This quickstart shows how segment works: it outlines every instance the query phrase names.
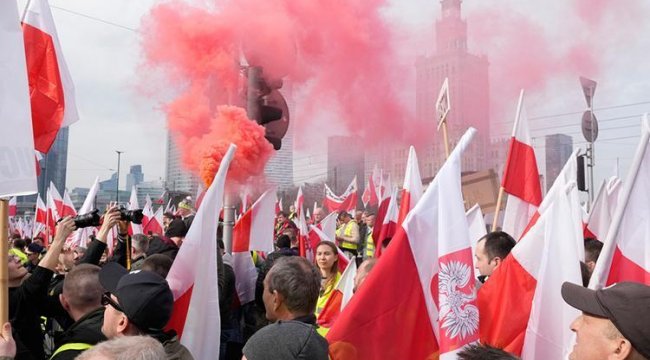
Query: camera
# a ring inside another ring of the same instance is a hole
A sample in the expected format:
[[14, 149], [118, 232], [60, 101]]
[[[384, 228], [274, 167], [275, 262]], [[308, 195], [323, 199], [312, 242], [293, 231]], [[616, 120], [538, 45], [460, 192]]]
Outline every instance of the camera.
[[74, 223], [77, 229], [100, 225], [100, 219], [99, 210], [95, 209], [89, 213], [79, 215], [73, 218]]
[[122, 207], [119, 208], [120, 214], [120, 220], [125, 221], [127, 221], [136, 224], [142, 224], [143, 216], [143, 209], [129, 210], [128, 210], [122, 206]]

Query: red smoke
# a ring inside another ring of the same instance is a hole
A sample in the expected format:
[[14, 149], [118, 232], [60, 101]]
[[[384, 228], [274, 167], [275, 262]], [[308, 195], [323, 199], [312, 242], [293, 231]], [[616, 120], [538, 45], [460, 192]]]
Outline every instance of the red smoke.
[[[297, 141], [303, 141], [323, 135], [321, 129], [332, 125], [317, 126], [318, 115], [326, 114], [330, 121], [336, 121], [352, 134], [361, 136], [371, 144], [402, 137], [393, 130], [411, 118], [396, 96], [404, 86], [400, 77], [391, 77], [401, 71], [395, 68], [397, 55], [390, 45], [390, 29], [379, 13], [385, 0], [358, 0], [333, 3], [327, 0], [296, 1], [292, 0], [239, 0], [220, 2], [216, 11], [199, 8], [180, 1], [173, 1], [155, 6], [144, 22], [142, 45], [145, 56], [143, 70], [162, 70], [169, 85], [181, 92], [168, 113], [170, 125], [183, 152], [186, 165], [193, 170], [197, 170], [186, 145], [200, 141], [200, 148], [211, 148], [214, 139], [202, 135], [217, 104], [243, 104], [239, 95], [240, 71], [238, 62], [241, 53], [253, 65], [263, 66], [264, 75], [270, 78], [284, 76], [301, 96], [296, 100], [300, 111], [291, 115]], [[243, 147], [254, 144], [237, 144], [240, 152], [256, 152]], [[325, 108], [324, 104], [335, 104], [336, 111], [331, 107]], [[232, 134], [224, 134], [226, 143]]]

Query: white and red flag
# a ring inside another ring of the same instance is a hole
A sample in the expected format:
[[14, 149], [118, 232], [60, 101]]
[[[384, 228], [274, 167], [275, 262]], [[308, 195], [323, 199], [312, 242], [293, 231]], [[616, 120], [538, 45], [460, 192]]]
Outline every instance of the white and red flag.
[[37, 192], [37, 181], [36, 170], [34, 166], [34, 144], [29, 97], [29, 91], [24, 51], [24, 44], [20, 28], [20, 23], [16, 1], [1, 1], [0, 6], [0, 58], [0, 76], [2, 83], [0, 90], [0, 128], [3, 136], [1, 142], [2, 149], [3, 167], [9, 166], [10, 170], [0, 171], [0, 197], [32, 194]]
[[49, 190], [48, 190], [52, 200], [52, 204], [48, 203], [48, 207], [56, 211], [56, 220], [62, 217], [63, 210], [64, 204], [63, 198], [60, 193], [57, 189], [53, 182], [50, 182], [49, 186]]
[[615, 211], [617, 206], [621, 187], [621, 182], [618, 177], [614, 176], [607, 180], [604, 180], [593, 203], [586, 222], [584, 232], [585, 238], [595, 238], [601, 241], [606, 237]]
[[415, 206], [421, 197], [423, 190], [422, 184], [416, 152], [414, 147], [410, 145], [409, 153], [404, 180], [404, 184], [399, 209], [397, 224], [401, 224], [406, 217], [406, 216]]
[[295, 203], [294, 203], [296, 214], [300, 216], [304, 214], [305, 210], [304, 209], [304, 197], [302, 189], [302, 186], [300, 186], [297, 194]]
[[231, 144], [229, 149], [222, 159], [219, 169], [203, 200], [203, 204], [199, 209], [170, 270], [167, 279], [175, 299], [172, 315], [167, 327], [176, 330], [182, 343], [196, 359], [211, 359], [219, 357], [220, 342], [213, 340], [220, 338], [220, 324], [217, 261], [217, 246], [216, 237], [220, 211], [223, 204], [225, 182], [228, 168], [236, 151], [236, 146]]
[[575, 180], [575, 156], [572, 155], [563, 169], [564, 174], [573, 173], [573, 179], [569, 181], [561, 174], [554, 183], [546, 198], [538, 216], [513, 249], [479, 290], [480, 328], [481, 342], [504, 349], [525, 359], [560, 359], [566, 356], [571, 347], [572, 337], [569, 325], [579, 315], [578, 311], [569, 306], [562, 300], [560, 290], [563, 282], [582, 283], [579, 261], [584, 257], [582, 230], [582, 218]]
[[15, 197], [11, 197], [8, 203], [8, 215], [9, 217], [13, 217], [16, 216], [17, 212], [17, 198]]
[[648, 220], [650, 216], [649, 198], [650, 194], [650, 149], [648, 145], [650, 141], [650, 121], [645, 113], [642, 125], [642, 135], [625, 183], [622, 188], [620, 201], [614, 215], [600, 255], [590, 281], [589, 287], [593, 289], [599, 289], [618, 282], [631, 281], [650, 285], [650, 232]]
[[148, 233], [154, 234], [163, 235], [164, 231], [163, 230], [163, 210], [160, 206], [147, 221], [146, 223], [143, 222], [143, 234], [150, 234]]
[[[99, 190], [99, 178], [97, 177], [94, 182], [89, 191], [84, 201], [84, 202], [79, 210], [79, 214], [87, 214], [96, 208], [95, 203], [95, 199]], [[85, 228], [75, 230], [72, 247], [82, 246], [86, 246], [89, 237], [93, 230], [93, 227], [87, 227]]]
[[519, 240], [534, 215], [542, 200], [542, 195], [539, 174], [535, 155], [529, 130], [528, 121], [523, 104], [524, 94], [523, 89], [520, 94], [515, 121], [501, 184], [508, 196], [504, 214], [502, 229], [512, 236], [515, 240]]
[[352, 297], [354, 290], [354, 281], [357, 271], [356, 261], [350, 261], [341, 276], [333, 291], [324, 306], [318, 317], [317, 322], [320, 327], [331, 328], [341, 312]]
[[73, 217], [77, 215], [77, 212], [71, 199], [67, 190], [64, 190], [63, 201], [61, 217], [71, 216]]
[[28, 4], [23, 23], [24, 46], [26, 57], [30, 92], [35, 149], [43, 153], [48, 152], [60, 128], [68, 126], [79, 119], [75, 102], [74, 86], [61, 50], [53, 17], [47, 0], [30, 0]]
[[241, 304], [245, 304], [255, 299], [255, 286], [257, 277], [257, 273], [250, 251], [261, 251], [268, 254], [274, 250], [273, 239], [273, 232], [275, 220], [274, 210], [276, 201], [276, 188], [265, 191], [260, 197], [241, 217], [235, 225], [233, 231], [232, 258], [233, 268], [235, 275], [235, 284], [238, 297]]
[[325, 184], [325, 190], [326, 194], [323, 202], [323, 206], [327, 208], [329, 212], [335, 211], [337, 212], [342, 211], [351, 211], [356, 208], [358, 199], [357, 192], [357, 180], [356, 175], [346, 190], [342, 195], [338, 196]]
[[[330, 237], [319, 228], [315, 226], [311, 225], [310, 228], [310, 233], [313, 232], [319, 239], [313, 249], [315, 254], [315, 252], [317, 245], [320, 241], [327, 241], [335, 243], [332, 237]], [[338, 264], [337, 264], [339, 272], [344, 272], [350, 262], [350, 260], [341, 249], [337, 246], [338, 256]], [[315, 255], [313, 260], [315, 259]]]
[[378, 201], [379, 207], [378, 205], [377, 213], [375, 219], [375, 226], [373, 227], [372, 238], [376, 245], [380, 237], [380, 233], [383, 227], [381, 224], [383, 224], [388, 211], [389, 205], [391, 204], [392, 196], [392, 192], [386, 190], [385, 186], [391, 186], [390, 176], [386, 177], [384, 176], [383, 172], [379, 172], [379, 185], [376, 187], [377, 191]]
[[478, 339], [478, 323], [479, 317], [474, 286], [473, 265], [467, 224], [461, 190], [461, 154], [477, 131], [471, 128], [461, 139], [416, 206], [409, 214], [393, 238], [391, 245], [339, 317], [327, 335], [332, 359], [404, 359], [455, 358], [455, 353], [467, 344], [474, 342]]
[[316, 247], [322, 239], [317, 232], [312, 229], [315, 227], [321, 231], [328, 239], [335, 239], [336, 233], [337, 212], [332, 212], [322, 219], [320, 223], [316, 224], [310, 226], [308, 233], [308, 240], [309, 248], [311, 249], [313, 258], [315, 259], [315, 255]]

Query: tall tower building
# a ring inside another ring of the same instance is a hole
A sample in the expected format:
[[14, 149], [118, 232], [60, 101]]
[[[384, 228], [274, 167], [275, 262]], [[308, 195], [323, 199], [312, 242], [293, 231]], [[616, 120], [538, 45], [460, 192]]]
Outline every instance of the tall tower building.
[[186, 192], [195, 195], [198, 188], [199, 179], [188, 170], [183, 167], [181, 157], [180, 149], [178, 149], [171, 135], [168, 132], [167, 141], [166, 177], [166, 185], [168, 191], [177, 192]]
[[[485, 170], [489, 137], [489, 98], [488, 61], [485, 56], [479, 56], [469, 53], [467, 46], [467, 21], [461, 17], [461, 0], [441, 0], [442, 16], [436, 23], [436, 51], [433, 56], [418, 58], [416, 62], [416, 115], [419, 121], [437, 121], [435, 103], [445, 78], [449, 79], [450, 110], [447, 119], [450, 146], [451, 150], [463, 134], [470, 126], [479, 130], [471, 145], [464, 153], [462, 167], [462, 171], [476, 171]], [[444, 145], [441, 134], [431, 134], [436, 138], [434, 150], [423, 159], [425, 171], [430, 167], [425, 164], [433, 163], [438, 165], [444, 157]], [[432, 176], [436, 174], [423, 174], [423, 177]]]
[[128, 174], [127, 173], [126, 182], [126, 190], [129, 191], [131, 190], [133, 186], [137, 186], [138, 185], [144, 181], [144, 175], [142, 171], [142, 165], [132, 165]]

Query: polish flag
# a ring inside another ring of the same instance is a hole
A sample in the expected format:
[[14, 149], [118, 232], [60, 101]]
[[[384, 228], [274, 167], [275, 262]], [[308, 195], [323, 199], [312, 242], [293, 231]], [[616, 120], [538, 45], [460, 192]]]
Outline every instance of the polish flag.
[[172, 200], [171, 196], [170, 198], [166, 206], [165, 205], [164, 213], [170, 213], [168, 212], [175, 213], [175, 212], [172, 208], [172, 203], [171, 205]]
[[304, 197], [302, 189], [301, 185], [298, 190], [297, 196], [294, 205], [296, 210], [296, 214], [301, 215], [305, 214], [304, 213]]
[[327, 334], [332, 359], [430, 359], [434, 358], [455, 359], [455, 353], [468, 344], [478, 340], [478, 312], [468, 229], [461, 189], [461, 163], [462, 153], [477, 130], [469, 129], [461, 139], [420, 200], [398, 229], [388, 249]]
[[510, 143], [501, 185], [505, 192], [509, 194], [505, 209], [502, 229], [512, 236], [515, 240], [519, 240], [536, 211], [542, 201], [542, 195], [539, 174], [535, 155], [529, 131], [528, 122], [523, 104], [524, 92], [523, 89], [520, 94], [512, 136]]
[[370, 190], [370, 198], [368, 202], [368, 206], [378, 206], [380, 201], [380, 195], [378, 192], [378, 186], [381, 182], [381, 174], [376, 164], [368, 180], [368, 187]]
[[[380, 257], [382, 253], [382, 245], [385, 240], [394, 236], [398, 227], [398, 219], [399, 211], [397, 201], [397, 196], [398, 190], [394, 187], [386, 213], [380, 226], [373, 228], [373, 240], [375, 243], [375, 256]], [[374, 233], [377, 228], [379, 234], [377, 238], [374, 237]]]
[[8, 209], [8, 216], [11, 217], [12, 217], [16, 216], [17, 212], [17, 199], [16, 197], [12, 197], [9, 201], [8, 204], [9, 208]]
[[367, 207], [370, 200], [370, 194], [371, 192], [370, 187], [371, 186], [367, 185], [366, 186], [362, 194], [362, 195], [361, 199], [365, 209]]
[[47, 208], [41, 197], [38, 193], [35, 210], [35, 214], [33, 228], [32, 232], [34, 237], [46, 229], [48, 213]]
[[[138, 202], [137, 192], [136, 185], [132, 186], [132, 190], [130, 195], [130, 199], [128, 203], [128, 210], [135, 210], [140, 209]], [[142, 228], [142, 224], [136, 224], [131, 222], [130, 224], [129, 222], [129, 232], [131, 235], [136, 234], [141, 234], [143, 233]]]
[[60, 193], [57, 189], [53, 182], [50, 182], [49, 192], [50, 192], [54, 206], [51, 208], [56, 209], [57, 220], [62, 217], [64, 205], [64, 202], [62, 197]]
[[142, 223], [143, 229], [143, 233], [146, 234], [146, 232], [144, 232], [144, 228], [154, 216], [153, 205], [150, 196], [147, 194], [145, 197], [145, 203], [142, 209], [143, 211], [143, 218]]
[[0, 89], [0, 129], [2, 129], [2, 139], [0, 143], [2, 147], [0, 178], [0, 197], [7, 197], [19, 195], [25, 195], [37, 193], [37, 184], [36, 169], [32, 166], [34, 159], [34, 141], [32, 127], [27, 70], [24, 53], [25, 48], [20, 26], [16, 1], [0, 1], [0, 78], [2, 82]]
[[250, 251], [260, 251], [268, 253], [274, 251], [273, 239], [274, 219], [275, 221], [274, 209], [276, 201], [276, 189], [271, 189], [263, 193], [260, 197], [241, 217], [234, 226], [233, 232], [232, 255], [233, 268], [235, 275], [235, 282], [238, 298], [241, 304], [245, 304], [255, 299], [255, 288], [257, 277], [257, 273]]
[[252, 197], [250, 189], [247, 186], [239, 195], [241, 203], [240, 209], [240, 213], [243, 214], [251, 207], [252, 203]]
[[308, 231], [308, 235], [309, 247], [313, 253], [313, 258], [315, 258], [316, 247], [321, 240], [321, 236], [320, 236], [311, 228], [315, 227], [321, 231], [329, 239], [335, 239], [336, 233], [336, 226], [338, 213], [332, 212], [322, 219], [320, 223], [310, 226], [310, 230]]
[[146, 234], [152, 233], [151, 234], [163, 235], [163, 210], [160, 206], [152, 215], [145, 224], [143, 228], [143, 233]]
[[220, 210], [223, 204], [225, 182], [228, 168], [236, 150], [236, 145], [231, 145], [223, 158], [213, 181], [206, 193], [203, 205], [199, 209], [167, 277], [168, 282], [173, 293], [175, 301], [172, 316], [167, 327], [176, 330], [181, 342], [196, 359], [210, 359], [219, 357], [220, 342], [213, 340], [220, 338], [220, 322], [217, 265], [217, 244], [214, 237], [217, 232]]
[[[481, 343], [501, 348], [525, 359], [564, 359], [572, 347], [572, 335], [569, 325], [579, 315], [578, 311], [569, 306], [562, 300], [560, 290], [563, 282], [582, 283], [579, 261], [584, 259], [582, 228], [582, 219], [575, 178], [569, 182], [559, 175], [540, 208], [539, 216], [517, 244], [481, 288], [478, 295], [480, 314], [480, 331]], [[563, 171], [575, 170], [575, 156], [571, 156]]]
[[401, 224], [406, 217], [409, 211], [413, 209], [421, 197], [423, 190], [422, 184], [416, 152], [414, 147], [412, 145], [409, 150], [409, 155], [404, 179], [404, 183], [401, 200], [399, 207], [399, 212], [397, 224]]
[[62, 211], [61, 217], [69, 216], [73, 217], [77, 215], [77, 212], [71, 199], [66, 189], [64, 192], [63, 198], [63, 202]]
[[350, 261], [341, 276], [338, 282], [318, 317], [317, 322], [320, 327], [331, 328], [341, 312], [352, 298], [354, 287], [354, 281], [357, 271], [356, 261]]
[[[59, 200], [55, 200], [55, 196], [61, 198], [52, 183], [48, 190], [47, 195], [47, 208], [46, 231], [47, 229], [46, 243], [49, 244], [49, 237], [53, 237], [55, 235], [56, 223], [61, 217], [60, 214], [61, 213], [57, 203]], [[62, 206], [62, 198], [60, 202]]]
[[351, 183], [343, 194], [339, 196], [335, 195], [333, 191], [325, 184], [326, 195], [324, 199], [323, 204], [330, 212], [335, 211], [337, 212], [342, 211], [350, 211], [356, 208], [358, 199], [357, 194], [357, 180], [356, 175]]
[[469, 230], [472, 253], [474, 256], [477, 241], [487, 234], [487, 230], [483, 214], [479, 205], [480, 204], [476, 204], [466, 212], [467, 221], [469, 226]]
[[589, 285], [590, 289], [599, 289], [618, 282], [631, 281], [650, 285], [650, 233], [648, 229], [648, 219], [650, 215], [650, 208], [648, 204], [648, 194], [650, 194], [650, 150], [648, 144], [650, 140], [650, 121], [645, 113], [642, 125], [641, 140], [635, 155], [625, 183], [622, 187], [619, 205], [614, 213], [610, 227], [604, 241], [604, 246], [596, 265]]
[[60, 128], [68, 126], [79, 119], [75, 102], [75, 89], [62, 53], [52, 15], [47, 0], [30, 0], [28, 4], [23, 24], [23, 31], [29, 83], [31, 97], [32, 119], [35, 149], [43, 153], [48, 152]]
[[[351, 261], [339, 247], [337, 247], [338, 253], [338, 262], [337, 267], [340, 272], [344, 272], [348, 265]], [[312, 225], [310, 228], [319, 239], [319, 240], [316, 244], [313, 249], [315, 254], [316, 248], [320, 241], [327, 241], [335, 243], [332, 239], [335, 239], [332, 237], [330, 237], [320, 229], [317, 227]], [[315, 260], [315, 255], [313, 259]]]
[[[96, 208], [95, 204], [95, 200], [99, 189], [99, 178], [97, 177], [94, 182], [89, 191], [79, 211], [80, 214], [87, 214]], [[88, 239], [91, 234], [93, 230], [92, 227], [77, 229], [74, 234], [73, 247], [81, 246], [85, 247], [87, 245]]]
[[608, 180], [604, 180], [594, 201], [585, 226], [584, 235], [586, 237], [595, 238], [603, 241], [608, 232], [614, 212], [616, 209], [621, 186], [621, 182], [619, 178], [615, 176]]

